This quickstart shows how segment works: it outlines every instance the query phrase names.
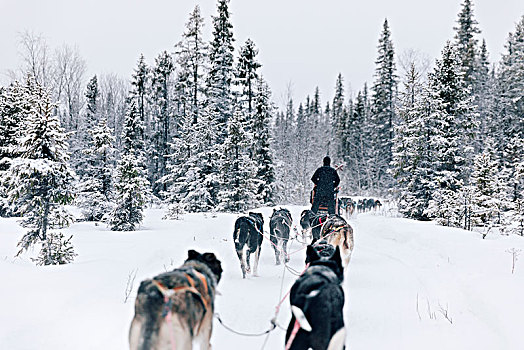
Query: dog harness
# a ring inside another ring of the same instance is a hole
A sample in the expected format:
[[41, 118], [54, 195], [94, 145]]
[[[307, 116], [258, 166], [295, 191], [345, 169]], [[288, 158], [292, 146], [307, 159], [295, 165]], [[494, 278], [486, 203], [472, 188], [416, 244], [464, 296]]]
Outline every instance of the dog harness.
[[[195, 281], [189, 274], [185, 273], [185, 276], [188, 281], [190, 285], [189, 286], [185, 285], [172, 288], [168, 288], [159, 281], [153, 279], [153, 283], [158, 289], [162, 294], [166, 303], [166, 308], [169, 302], [169, 310], [171, 305], [172, 301], [171, 297], [177, 293], [186, 291], [190, 292], [198, 297], [202, 303], [207, 313], [209, 306], [209, 297], [207, 280], [205, 276], [201, 273], [195, 270], [194, 269], [194, 274], [198, 277], [204, 287], [204, 291], [205, 297], [196, 289]], [[166, 313], [165, 309], [162, 316], [167, 317], [163, 314]]]
[[[190, 285], [179, 286], [172, 288], [168, 288], [159, 281], [154, 279], [152, 281], [156, 288], [161, 292], [164, 297], [164, 308], [162, 312], [162, 317], [166, 319], [166, 321], [169, 325], [169, 330], [172, 350], [175, 350], [175, 338], [173, 329], [171, 325], [172, 321], [172, 315], [171, 308], [173, 301], [172, 297], [177, 293], [182, 292], [189, 292], [198, 297], [204, 307], [205, 311], [202, 317], [203, 318], [208, 311], [210, 302], [207, 279], [203, 274], [196, 270], [193, 270], [194, 274], [199, 278], [204, 287], [205, 297], [197, 290], [194, 279], [187, 273], [184, 274]], [[201, 322], [197, 329], [197, 333], [200, 331]]]

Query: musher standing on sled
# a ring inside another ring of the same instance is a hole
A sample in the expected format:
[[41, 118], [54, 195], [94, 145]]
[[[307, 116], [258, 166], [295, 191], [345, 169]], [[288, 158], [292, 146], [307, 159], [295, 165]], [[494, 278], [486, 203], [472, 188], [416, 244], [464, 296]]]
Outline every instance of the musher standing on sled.
[[340, 182], [339, 176], [336, 170], [330, 166], [331, 159], [327, 156], [323, 160], [323, 166], [317, 169], [311, 179], [316, 186], [312, 207], [312, 211], [316, 214], [321, 203], [327, 204], [329, 214], [335, 214], [335, 190], [338, 186]]

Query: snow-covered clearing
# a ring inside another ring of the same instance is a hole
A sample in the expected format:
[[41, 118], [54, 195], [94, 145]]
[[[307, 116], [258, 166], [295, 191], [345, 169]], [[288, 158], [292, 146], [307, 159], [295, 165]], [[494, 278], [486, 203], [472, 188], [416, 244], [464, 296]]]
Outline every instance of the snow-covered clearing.
[[[20, 350], [31, 349], [126, 349], [128, 328], [133, 315], [133, 299], [140, 281], [181, 265], [189, 248], [215, 252], [225, 268], [215, 309], [226, 324], [238, 331], [258, 333], [268, 329], [280, 297], [288, 291], [296, 277], [281, 266], [275, 266], [273, 250], [267, 240], [263, 243], [259, 276], [243, 280], [231, 238], [233, 225], [237, 215], [221, 214], [214, 218], [200, 214], [185, 215], [182, 221], [162, 221], [163, 209], [146, 210], [146, 220], [138, 232], [111, 232], [105, 226], [92, 223], [76, 223], [66, 231], [74, 235], [73, 240], [78, 256], [73, 264], [64, 266], [36, 267], [28, 255], [15, 259], [16, 245], [23, 232], [14, 219], [0, 219], [0, 349]], [[482, 240], [480, 234], [403, 219], [387, 217], [368, 213], [352, 218], [350, 222], [355, 230], [355, 249], [344, 284], [346, 295], [345, 315], [348, 332], [347, 344], [350, 349], [522, 349], [524, 345], [521, 328], [524, 323], [524, 261], [517, 261], [515, 271], [512, 275], [512, 256], [507, 251], [513, 248], [524, 250], [524, 241], [521, 237], [492, 235]], [[215, 320], [212, 342], [214, 349], [261, 349], [266, 337], [244, 337], [230, 333]], [[265, 349], [283, 349], [284, 332], [278, 328], [269, 335]], [[285, 300], [277, 321], [285, 327], [290, 318], [289, 303]], [[292, 255], [290, 265], [301, 272], [305, 254], [304, 250]], [[127, 288], [136, 270], [136, 276], [128, 301], [124, 303]], [[291, 207], [295, 225], [303, 207]], [[271, 209], [262, 208], [267, 229]], [[291, 253], [303, 247], [295, 241], [290, 248]]]

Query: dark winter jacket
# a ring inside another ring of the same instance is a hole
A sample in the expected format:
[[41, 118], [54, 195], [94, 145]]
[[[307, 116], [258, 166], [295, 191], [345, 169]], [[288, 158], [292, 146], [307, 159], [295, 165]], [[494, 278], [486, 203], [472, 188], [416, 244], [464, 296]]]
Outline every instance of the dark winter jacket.
[[322, 166], [316, 170], [312, 178], [311, 179], [316, 186], [316, 193], [321, 196], [330, 196], [334, 195], [335, 188], [339, 185], [340, 181], [337, 171], [333, 168], [329, 166]]

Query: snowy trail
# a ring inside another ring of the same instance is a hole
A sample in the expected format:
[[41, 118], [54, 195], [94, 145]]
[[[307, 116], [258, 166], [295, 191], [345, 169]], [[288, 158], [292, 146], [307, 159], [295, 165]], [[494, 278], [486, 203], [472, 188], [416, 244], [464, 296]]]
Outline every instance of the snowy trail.
[[[133, 299], [140, 281], [181, 265], [189, 248], [215, 252], [223, 264], [224, 272], [216, 302], [216, 310], [227, 325], [241, 332], [257, 334], [268, 329], [277, 304], [297, 277], [281, 266], [275, 266], [274, 251], [267, 241], [263, 243], [258, 277], [250, 276], [243, 280], [231, 239], [233, 223], [238, 215], [220, 214], [215, 218], [198, 214], [185, 215], [182, 221], [162, 221], [163, 210], [148, 210], [141, 230], [136, 232], [109, 232], [105, 226], [97, 226], [93, 223], [77, 223], [67, 230], [74, 234], [73, 242], [79, 255], [75, 263], [65, 266], [37, 267], [26, 257], [15, 259], [17, 241], [23, 233], [14, 219], [0, 219], [0, 274], [3, 282], [0, 288], [0, 349], [127, 349], [127, 333], [133, 313]], [[344, 313], [348, 332], [347, 349], [521, 349], [520, 325], [524, 323], [524, 304], [520, 298], [524, 287], [524, 265], [517, 265], [515, 274], [511, 275], [511, 256], [505, 251], [511, 248], [524, 249], [524, 240], [519, 237], [493, 236], [483, 240], [475, 233], [418, 222], [366, 213], [349, 220], [355, 231], [355, 250], [344, 281], [346, 300]], [[214, 349], [261, 349], [267, 338], [265, 349], [282, 349], [285, 331], [276, 328], [268, 337], [244, 337], [229, 332], [215, 320], [212, 341]], [[299, 271], [303, 271], [305, 252], [300, 244], [294, 241], [288, 251], [300, 251], [292, 256], [290, 266]], [[277, 322], [285, 328], [290, 317], [289, 303], [288, 299], [283, 303]], [[124, 303], [127, 280], [136, 270], [136, 276], [129, 302]], [[302, 207], [291, 207], [295, 226], [298, 222]], [[262, 208], [267, 232], [271, 208]], [[449, 321], [443, 316], [447, 309]]]
[[[483, 241], [474, 233], [439, 227], [431, 223], [422, 223], [401, 219], [392, 219], [365, 214], [359, 216], [355, 224], [357, 233], [355, 253], [347, 277], [348, 312], [349, 344], [353, 349], [384, 348], [385, 343], [389, 349], [462, 349], [466, 348], [487, 349], [519, 349], [521, 344], [509, 330], [515, 327], [510, 320], [514, 317], [523, 320], [522, 314], [508, 309], [515, 307], [522, 311], [522, 304], [517, 298], [515, 290], [522, 282], [522, 274], [516, 281], [508, 274], [507, 255], [502, 241]], [[501, 307], [507, 311], [508, 319], [504, 321], [500, 311]], [[442, 314], [447, 311], [452, 323]], [[510, 298], [504, 302], [500, 301], [501, 296]], [[480, 290], [471, 288], [481, 286]], [[496, 260], [492, 257], [496, 251]], [[489, 271], [482, 271], [486, 266]], [[502, 278], [495, 280], [497, 275]]]

